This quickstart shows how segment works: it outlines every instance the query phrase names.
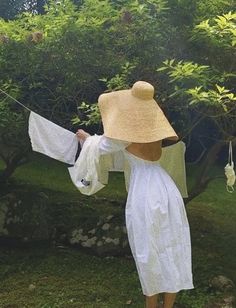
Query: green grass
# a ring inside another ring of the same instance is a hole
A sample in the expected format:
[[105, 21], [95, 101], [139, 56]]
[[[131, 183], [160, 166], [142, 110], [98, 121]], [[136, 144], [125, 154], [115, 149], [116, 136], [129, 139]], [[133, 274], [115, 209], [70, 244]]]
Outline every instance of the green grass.
[[[192, 229], [192, 237], [193, 247], [196, 251], [195, 255], [193, 255], [195, 264], [201, 263], [209, 269], [211, 269], [211, 274], [224, 274], [236, 282], [236, 264], [235, 260], [236, 250], [236, 192], [232, 194], [228, 193], [225, 188], [225, 180], [214, 180], [209, 186], [207, 190], [192, 201], [188, 206], [189, 222]], [[197, 262], [199, 258], [203, 258], [201, 262]]]
[[[62, 249], [55, 247], [22, 248], [0, 250], [0, 308], [12, 307], [38, 307], [42, 308], [71, 307], [99, 307], [118, 308], [130, 306], [130, 307], [143, 308], [143, 299], [137, 274], [133, 260], [124, 257], [110, 258], [100, 258], [86, 254], [82, 251], [76, 250], [70, 248]], [[193, 253], [194, 290], [182, 291], [178, 296], [177, 301], [181, 307], [190, 308], [208, 308], [207, 302], [222, 295], [215, 292], [209, 288], [209, 279], [219, 274], [225, 275], [236, 283], [236, 192], [232, 195], [225, 190], [225, 180], [218, 179], [211, 182], [207, 190], [189, 203], [187, 209], [191, 230]], [[65, 165], [35, 154], [35, 159], [29, 164], [18, 169], [13, 178], [13, 183], [31, 187], [47, 192], [53, 199], [78, 200], [82, 198], [92, 204], [96, 198], [104, 198], [121, 202], [125, 201], [126, 195], [122, 173], [115, 173], [111, 174], [109, 185], [94, 197], [84, 197], [74, 188], [70, 180]], [[197, 170], [192, 168], [188, 181], [192, 183]], [[223, 173], [222, 168], [216, 168], [211, 172], [216, 174]], [[29, 290], [30, 283], [36, 286], [34, 290]], [[131, 299], [131, 305], [125, 304]]]
[[[11, 250], [5, 251], [5, 261], [3, 253], [0, 254], [2, 259], [5, 263], [5, 273], [1, 276], [0, 307], [9, 304], [14, 304], [18, 307], [113, 307], [124, 307], [126, 302], [131, 299], [135, 306], [142, 302], [142, 297], [134, 263], [131, 260], [123, 258], [101, 258], [90, 256], [76, 250], [55, 248], [45, 249], [39, 249]], [[29, 284], [35, 284], [35, 290], [29, 290]]]
[[[31, 162], [20, 167], [16, 169], [13, 179], [14, 179], [16, 183], [35, 185], [43, 189], [49, 189], [52, 191], [60, 192], [67, 195], [68, 194], [75, 200], [81, 197], [81, 195], [71, 181], [67, 167], [70, 167], [65, 164], [36, 153], [36, 155], [34, 152]], [[104, 197], [109, 198], [113, 200], [118, 200], [125, 199], [126, 195], [125, 185], [123, 181], [124, 177], [123, 173], [117, 172], [111, 172], [109, 177], [111, 180], [107, 186], [100, 192], [95, 195], [98, 197]], [[0, 168], [4, 166], [0, 161]]]

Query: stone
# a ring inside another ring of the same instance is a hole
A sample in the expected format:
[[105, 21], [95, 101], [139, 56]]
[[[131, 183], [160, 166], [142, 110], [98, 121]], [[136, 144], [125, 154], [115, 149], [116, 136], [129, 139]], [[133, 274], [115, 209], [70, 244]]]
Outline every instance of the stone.
[[90, 241], [94, 244], [96, 243], [97, 237], [95, 236], [91, 238], [90, 237]]
[[228, 278], [227, 277], [222, 275], [219, 275], [214, 277], [209, 281], [209, 285], [215, 289], [217, 290], [224, 291], [232, 290], [235, 287], [233, 281]]
[[[123, 218], [124, 208], [114, 208], [115, 215], [112, 211], [104, 215], [98, 207], [88, 205], [84, 205], [84, 200], [63, 202], [59, 201], [52, 202], [51, 197], [47, 195], [43, 192], [39, 192], [19, 189], [0, 198], [0, 236], [5, 239], [11, 238], [23, 245], [28, 245], [34, 240], [48, 240], [55, 245], [72, 245], [80, 249], [85, 248], [95, 255], [108, 256], [126, 255], [130, 252]], [[106, 211], [107, 204], [103, 205], [103, 200], [98, 199], [97, 201], [101, 207], [105, 206]]]
[[235, 297], [231, 295], [232, 296], [228, 296], [223, 299], [223, 301], [227, 304], [231, 304], [232, 306], [235, 301]]
[[86, 242], [82, 242], [81, 245], [84, 247], [91, 247], [92, 246], [91, 242], [87, 241]]
[[87, 240], [88, 238], [88, 236], [83, 236], [80, 228], [80, 230], [74, 229], [76, 230], [73, 230], [71, 234], [71, 238], [69, 240], [71, 244], [79, 243], [80, 241]]
[[105, 241], [106, 243], [110, 243], [114, 241], [110, 238], [106, 238]]
[[[49, 231], [50, 227], [48, 219], [48, 199], [44, 196], [36, 192], [21, 190], [17, 190], [8, 194], [7, 194], [0, 198], [0, 235], [6, 235], [12, 239], [22, 241], [26, 237], [30, 240], [48, 240], [50, 235]], [[4, 222], [4, 228], [8, 231], [1, 232], [1, 229]], [[5, 213], [5, 217], [3, 222], [3, 209]]]
[[115, 215], [110, 215], [106, 217], [107, 222], [108, 221], [111, 220], [114, 216]]
[[83, 241], [87, 241], [88, 240], [88, 236], [86, 235], [82, 236], [81, 237], [82, 242]]
[[102, 230], [106, 231], [107, 230], [110, 228], [110, 224], [106, 223], [102, 226]]
[[95, 234], [96, 233], [96, 229], [95, 228], [93, 229], [88, 231], [89, 234]]
[[88, 240], [84, 242], [83, 241], [81, 245], [84, 247], [91, 247], [96, 243], [96, 239], [98, 238], [95, 237], [91, 237], [93, 238], [86, 239]]
[[120, 241], [119, 238], [115, 238], [113, 241], [113, 242], [115, 245], [119, 245]]
[[226, 296], [225, 298], [217, 300], [218, 301], [214, 300], [213, 302], [209, 302], [205, 308], [235, 308], [235, 297], [231, 295]]

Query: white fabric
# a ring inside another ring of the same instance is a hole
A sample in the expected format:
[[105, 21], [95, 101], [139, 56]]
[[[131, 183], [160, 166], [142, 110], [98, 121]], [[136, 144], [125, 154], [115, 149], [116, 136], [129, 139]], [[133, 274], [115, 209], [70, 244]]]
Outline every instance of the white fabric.
[[185, 154], [186, 148], [185, 144], [182, 140], [172, 145], [165, 147], [162, 148], [162, 154], [160, 160], [159, 158], [159, 162], [161, 166], [171, 177], [174, 181], [176, 185], [181, 193], [182, 197], [186, 198], [188, 195], [186, 179], [185, 158]]
[[[180, 141], [172, 145], [162, 148], [162, 154], [159, 162], [162, 168], [166, 170], [173, 180], [184, 198], [188, 197], [186, 178], [185, 161], [185, 142]], [[110, 138], [106, 138], [106, 148], [100, 154], [108, 153], [112, 153], [109, 155], [105, 155], [104, 160], [110, 159], [109, 170], [101, 166], [101, 174], [110, 171], [125, 171], [125, 183], [128, 192], [130, 173], [130, 168], [125, 159], [124, 151], [118, 149], [127, 147], [129, 143], [127, 142], [118, 141]], [[117, 152], [114, 152], [114, 148], [112, 150], [112, 145], [114, 147], [114, 143], [116, 147]], [[111, 143], [111, 146], [109, 147], [108, 143]]]
[[[130, 166], [130, 182], [128, 195], [125, 212], [127, 230], [129, 242], [138, 272], [143, 292], [143, 294], [150, 296], [157, 293], [168, 292], [177, 292], [182, 289], [189, 289], [193, 288], [191, 262], [191, 247], [189, 227], [184, 204], [181, 195], [174, 182], [164, 169], [160, 165], [158, 161], [152, 162], [139, 158], [125, 150], [123, 145], [118, 149], [123, 151], [126, 159]], [[103, 137], [99, 143], [100, 153], [104, 155], [117, 149], [117, 143], [115, 143], [109, 138]]]
[[[95, 135], [88, 137], [74, 166], [74, 167], [69, 168], [70, 175], [73, 183], [81, 192], [87, 195], [93, 194], [95, 190], [98, 191], [104, 187], [104, 184], [108, 184], [108, 179], [109, 171], [124, 171], [126, 190], [129, 191], [130, 171], [130, 166], [125, 158], [124, 149], [131, 143]], [[162, 155], [159, 161], [162, 168], [165, 169], [174, 181], [180, 192], [183, 198], [188, 196], [187, 190], [184, 154], [185, 152], [185, 145], [182, 141], [162, 149]], [[84, 179], [91, 182], [85, 189], [82, 185], [81, 179]], [[103, 146], [98, 153], [97, 146], [100, 141]], [[88, 179], [88, 174], [92, 175], [89, 180]], [[107, 142], [104, 144], [103, 138]], [[90, 180], [94, 177], [94, 181]], [[96, 161], [96, 163], [91, 163]]]
[[74, 166], [69, 168], [68, 168], [70, 175], [72, 181], [82, 194], [89, 195], [96, 193], [105, 186], [100, 182], [99, 177], [99, 146], [98, 146], [101, 136], [94, 135], [86, 139], [83, 145], [82, 149], [78, 158]]
[[113, 153], [112, 158], [112, 165], [110, 169], [110, 171], [123, 172], [125, 167], [125, 162], [124, 155], [122, 151], [118, 151], [118, 152]]
[[41, 153], [58, 160], [72, 165], [75, 163], [75, 159], [78, 147], [78, 140], [75, 134], [61, 127], [39, 115], [33, 112], [30, 112], [29, 123], [29, 134], [33, 150]]
[[225, 174], [227, 179], [226, 186], [227, 191], [231, 193], [234, 191], [234, 187], [233, 187], [235, 183], [236, 179], [234, 168], [233, 156], [232, 147], [232, 141], [230, 141], [229, 144], [229, 153], [228, 162], [224, 169], [225, 170]]

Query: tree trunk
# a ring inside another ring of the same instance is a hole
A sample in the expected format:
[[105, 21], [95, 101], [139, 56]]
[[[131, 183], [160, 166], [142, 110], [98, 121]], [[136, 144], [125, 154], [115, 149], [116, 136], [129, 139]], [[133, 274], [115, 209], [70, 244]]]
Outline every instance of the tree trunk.
[[[185, 204], [186, 204], [201, 193], [206, 189], [210, 181], [215, 179], [215, 177], [211, 177], [209, 176], [209, 172], [210, 168], [214, 165], [218, 157], [218, 155], [221, 150], [229, 140], [225, 139], [225, 141], [222, 141], [217, 143], [213, 145], [207, 153], [205, 158], [201, 164], [200, 166], [200, 170], [199, 174], [196, 179], [195, 183], [189, 194], [189, 197], [185, 199]], [[234, 146], [236, 144], [236, 140], [235, 137], [232, 141]]]
[[17, 167], [17, 165], [10, 164], [8, 165], [7, 165], [5, 169], [2, 172], [1, 170], [0, 177], [0, 185], [2, 184], [6, 184], [8, 180], [14, 172]]
[[0, 185], [2, 185], [6, 184], [8, 180], [14, 172], [15, 171], [17, 167], [28, 162], [27, 152], [24, 153], [18, 154], [17, 154], [10, 160], [7, 162], [6, 163], [6, 168], [2, 171], [0, 173]]

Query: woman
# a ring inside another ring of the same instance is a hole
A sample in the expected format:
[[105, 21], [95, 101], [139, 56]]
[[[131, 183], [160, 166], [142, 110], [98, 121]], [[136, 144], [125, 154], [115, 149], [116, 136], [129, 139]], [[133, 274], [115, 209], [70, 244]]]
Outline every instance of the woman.
[[[178, 189], [172, 179], [160, 165], [158, 161], [161, 156], [161, 145], [163, 139], [177, 140], [178, 138], [162, 111], [154, 99], [154, 89], [152, 85], [143, 81], [138, 81], [133, 85], [132, 89], [103, 94], [99, 98], [99, 103], [104, 129], [104, 135], [99, 137], [99, 155], [104, 155], [121, 150], [129, 164], [131, 170], [130, 174], [128, 195], [125, 212], [128, 237], [130, 246], [136, 265], [143, 293], [146, 297], [146, 308], [157, 308], [158, 293], [164, 293], [164, 308], [172, 308], [178, 291], [184, 289], [193, 289], [191, 266], [191, 248], [189, 227], [182, 197]], [[85, 142], [90, 135], [81, 129], [76, 133], [79, 140]]]

